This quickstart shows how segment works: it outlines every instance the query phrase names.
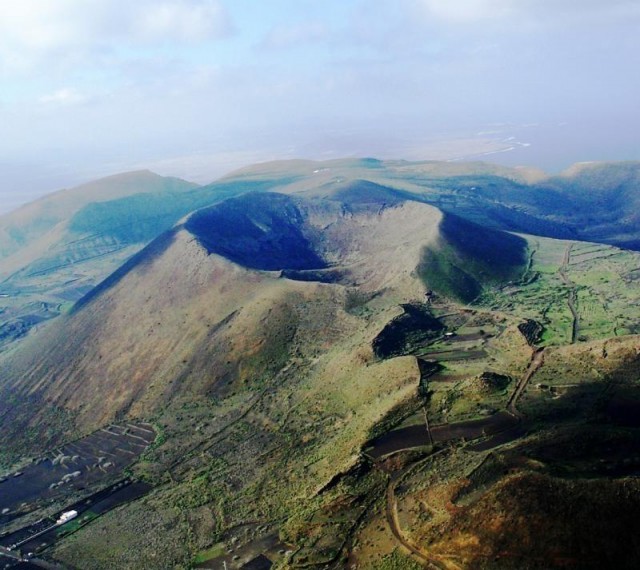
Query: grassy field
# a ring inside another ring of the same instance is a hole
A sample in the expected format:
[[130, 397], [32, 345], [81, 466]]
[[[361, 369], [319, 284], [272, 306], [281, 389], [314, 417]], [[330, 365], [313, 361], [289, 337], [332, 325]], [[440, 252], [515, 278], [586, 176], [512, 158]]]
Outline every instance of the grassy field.
[[[640, 282], [635, 278], [640, 267], [640, 254], [608, 246], [579, 242], [573, 242], [529, 237], [529, 246], [532, 251], [532, 263], [524, 282], [486, 293], [481, 301], [483, 305], [518, 317], [534, 319], [544, 325], [542, 340], [544, 346], [556, 346], [570, 343], [573, 318], [568, 302], [569, 296], [575, 291], [575, 305], [578, 315], [578, 332], [577, 341], [581, 342], [637, 333], [640, 316]], [[561, 276], [561, 269], [565, 273], [568, 283]]]

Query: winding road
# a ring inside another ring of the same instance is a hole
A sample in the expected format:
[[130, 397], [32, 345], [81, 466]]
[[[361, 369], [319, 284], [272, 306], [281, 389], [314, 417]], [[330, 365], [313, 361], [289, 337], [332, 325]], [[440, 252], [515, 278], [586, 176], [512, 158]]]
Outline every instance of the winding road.
[[[411, 465], [395, 476], [390, 477], [386, 493], [385, 517], [391, 532], [400, 545], [416, 560], [428, 568], [439, 570], [452, 570], [457, 567], [450, 559], [446, 565], [440, 560], [407, 540], [403, 534], [398, 515], [398, 504], [395, 492], [396, 487], [408, 473], [426, 461], [432, 461], [435, 455], [442, 453], [447, 450], [441, 450]], [[533, 352], [529, 365], [517, 384], [507, 403], [506, 411], [520, 422], [523, 418], [523, 414], [517, 408], [518, 402], [532, 378], [544, 363], [544, 348], [539, 348]]]
[[[420, 562], [427, 565], [425, 567], [437, 570], [447, 570], [447, 567], [432, 556], [416, 547], [405, 538], [402, 533], [397, 510], [397, 502], [395, 494], [395, 487], [401, 478], [389, 481], [387, 489], [385, 514], [388, 525], [392, 533], [398, 542], [415, 558]], [[416, 467], [416, 463], [411, 467]], [[430, 455], [429, 459], [434, 457]]]

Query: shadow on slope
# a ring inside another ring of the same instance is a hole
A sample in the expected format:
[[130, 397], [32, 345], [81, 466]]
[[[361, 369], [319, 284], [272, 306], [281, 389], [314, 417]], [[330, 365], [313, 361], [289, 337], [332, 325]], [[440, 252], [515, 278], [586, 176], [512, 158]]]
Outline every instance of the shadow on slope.
[[[393, 210], [407, 201], [403, 192], [358, 179], [350, 182], [324, 198], [308, 199], [270, 192], [248, 193], [194, 212], [183, 225], [209, 254], [215, 254], [247, 268], [266, 271], [281, 271], [283, 276], [300, 281], [339, 282], [344, 279], [344, 268], [340, 266], [353, 248], [360, 250], [364, 245], [353, 242], [353, 229], [361, 223], [352, 224], [350, 220], [354, 215], [363, 215], [362, 220], [381, 220], [380, 214]], [[439, 293], [467, 302], [476, 298], [485, 287], [517, 278], [527, 262], [526, 240], [498, 230], [488, 229], [448, 213], [440, 223], [437, 243], [425, 246], [417, 270], [425, 285]], [[76, 310], [116, 283], [134, 267], [158, 256], [170, 245], [175, 229], [154, 241], [77, 303]], [[367, 230], [376, 233], [379, 244], [368, 255], [378, 256], [378, 264], [385, 260], [384, 248], [397, 239], [391, 226], [401, 223], [409, 213], [405, 213], [383, 229]]]
[[[69, 220], [88, 204], [100, 202], [116, 202], [120, 199], [137, 194], [176, 194], [187, 193], [198, 185], [180, 179], [160, 176], [148, 171], [138, 171], [114, 175], [90, 182], [77, 187], [53, 193], [23, 206], [17, 210], [6, 214], [0, 217], [0, 258], [6, 257], [42, 238], [59, 223]], [[38, 247], [38, 253], [45, 254], [52, 243], [48, 241]]]
[[136, 254], [129, 259], [124, 264], [76, 302], [71, 311], [72, 314], [88, 304], [103, 293], [117, 284], [132, 270], [141, 265], [150, 263], [161, 256], [172, 244], [179, 227], [173, 230], [167, 231], [158, 237]]
[[408, 199], [415, 199], [415, 196], [366, 180], [359, 179], [351, 181], [335, 190], [334, 189], [328, 197], [332, 200], [339, 201], [346, 204], [352, 208], [358, 209], [369, 206], [384, 207], [397, 205]]
[[505, 282], [518, 278], [522, 273], [527, 262], [527, 244], [525, 240], [517, 236], [496, 230], [485, 228], [451, 214], [445, 214], [440, 227], [440, 242], [437, 246], [425, 248], [418, 270], [419, 275], [427, 286], [439, 293], [453, 297], [464, 302], [470, 302], [479, 296], [486, 286]]
[[426, 306], [417, 304], [402, 304], [404, 313], [389, 322], [373, 341], [372, 347], [375, 355], [381, 359], [410, 354], [414, 348], [438, 336], [444, 328], [443, 324], [431, 314]]
[[[96, 235], [107, 236], [122, 242], [130, 243], [147, 242], [173, 226], [180, 218], [193, 211], [244, 193], [266, 191], [274, 186], [273, 181], [253, 180], [251, 181], [216, 183], [186, 191], [169, 191], [154, 193], [142, 193], [106, 202], [93, 202], [83, 207], [70, 221], [70, 230], [81, 235]], [[286, 184], [290, 179], [283, 179], [281, 183]]]
[[320, 238], [307, 224], [307, 214], [300, 200], [281, 194], [266, 193], [246, 195], [241, 198], [228, 200], [221, 204], [195, 212], [185, 223], [185, 228], [193, 234], [209, 254], [217, 254], [239, 264], [253, 269], [273, 271], [287, 269], [299, 270], [323, 268], [327, 265], [314, 248], [314, 242]]
[[113, 255], [131, 245], [141, 247], [171, 228], [184, 216], [196, 210], [248, 192], [259, 192], [274, 187], [270, 181], [253, 180], [244, 182], [215, 183], [204, 187], [193, 189], [146, 192], [111, 200], [86, 204], [70, 218], [67, 230], [49, 247], [45, 253], [12, 275], [11, 279], [23, 288], [29, 279], [38, 276], [50, 276], [67, 267], [86, 262], [98, 257]]
[[551, 189], [569, 197], [575, 202], [576, 206], [568, 215], [563, 214], [564, 219], [560, 218], [567, 225], [576, 227], [578, 239], [601, 242], [625, 248], [638, 250], [640, 242], [640, 162], [629, 161], [612, 163], [578, 163], [559, 175], [542, 182], [540, 186]]

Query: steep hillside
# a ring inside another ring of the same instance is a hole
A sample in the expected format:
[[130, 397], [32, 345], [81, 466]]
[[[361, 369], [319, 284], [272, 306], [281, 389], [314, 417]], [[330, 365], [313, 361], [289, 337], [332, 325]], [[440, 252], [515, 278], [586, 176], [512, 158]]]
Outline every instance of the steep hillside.
[[[277, 568], [416, 568], [415, 564], [449, 568], [604, 567], [625, 557], [607, 553], [623, 530], [629, 538], [639, 531], [632, 515], [639, 489], [628, 479], [640, 473], [637, 430], [639, 356], [637, 307], [639, 254], [597, 244], [508, 234], [496, 227], [542, 223], [550, 232], [562, 226], [575, 198], [556, 186], [536, 187], [515, 172], [508, 178], [488, 166], [477, 175], [456, 166], [364, 160], [262, 165], [209, 188], [185, 191], [189, 208], [215, 190], [225, 201], [204, 204], [140, 249], [45, 330], [0, 357], [0, 464], [19, 470], [37, 453], [116, 422], [124, 430], [133, 421], [152, 426], [159, 438], [129, 473], [153, 485], [147, 496], [97, 518], [70, 538], [55, 537], [48, 551], [56, 560], [77, 568], [225, 567], [274, 562]], [[163, 200], [125, 196], [117, 207], [87, 206], [65, 228], [80, 232], [101, 225], [113, 240], [143, 240], [165, 227], [163, 223], [136, 226], [137, 210], [164, 210]], [[598, 529], [590, 503], [609, 512], [601, 520], [623, 525], [589, 540]], [[545, 500], [539, 506], [525, 494], [531, 486]], [[545, 202], [557, 199], [559, 207], [552, 216]], [[582, 531], [565, 530], [573, 519]]]
[[[294, 198], [277, 194], [251, 194], [193, 213], [182, 226], [151, 244], [80, 303], [79, 308], [12, 359], [12, 389], [31, 394], [47, 393], [55, 404], [81, 414], [79, 425], [88, 429], [122, 413], [149, 413], [174, 390], [171, 386], [179, 376], [183, 385], [183, 362], [191, 363], [192, 351], [203, 344], [218, 347], [217, 337], [253, 312], [250, 308], [260, 297], [271, 298], [319, 287], [312, 281], [332, 281], [342, 296], [345, 285], [374, 290], [390, 289], [389, 294], [420, 298], [422, 286], [415, 273], [422, 249], [436, 240], [441, 219], [438, 211], [420, 203], [403, 203], [387, 208], [364, 209], [355, 214], [337, 202]], [[209, 370], [191, 370], [187, 377], [216, 381]], [[137, 366], [132, 377], [133, 363], [147, 363], [144, 367]], [[279, 277], [290, 270], [293, 280]], [[153, 397], [147, 392], [149, 383], [154, 384]], [[59, 343], [62, 329], [65, 340]], [[105, 394], [114, 394], [115, 402]]]
[[210, 254], [214, 253], [246, 267], [262, 270], [276, 270], [291, 269], [296, 270], [325, 268], [326, 264], [314, 247], [321, 239], [319, 231], [314, 232], [308, 221], [308, 212], [304, 212], [304, 202], [279, 194], [264, 194], [229, 200], [220, 205], [199, 211], [189, 217], [185, 225], [186, 229], [196, 236], [199, 242]]
[[427, 286], [437, 292], [464, 302], [470, 302], [477, 298], [483, 291], [496, 285], [519, 279], [527, 262], [527, 242], [518, 236], [481, 227], [451, 214], [446, 214], [440, 226], [441, 238], [435, 247], [426, 247], [418, 270]]
[[[108, 210], [112, 204], [128, 203], [133, 195], [150, 196], [161, 196], [163, 201], [195, 189], [196, 185], [178, 179], [161, 177], [146, 170], [116, 175], [46, 196], [0, 218], [0, 341], [0, 351], [16, 340], [25, 337], [31, 329], [58, 315], [64, 308], [87, 292], [94, 284], [114, 270], [135, 251], [137, 240], [118, 239], [109, 233], [108, 228], [94, 220], [83, 229], [74, 222], [87, 217], [83, 213], [94, 207]], [[131, 214], [136, 217], [138, 225], [145, 226], [145, 216], [140, 216], [141, 212], [132, 210]], [[117, 224], [121, 229], [127, 222], [118, 218]], [[147, 218], [154, 215], [152, 208], [146, 208]], [[164, 220], [169, 228], [176, 220]], [[147, 241], [158, 234], [154, 231]]]
[[[168, 230], [182, 217], [194, 210], [248, 191], [258, 191], [272, 187], [274, 183], [259, 181], [213, 184], [201, 187], [176, 179], [164, 178], [148, 172], [143, 172], [112, 177], [89, 185], [58, 193], [4, 217], [6, 229], [11, 233], [22, 232], [24, 244], [12, 254], [0, 261], [0, 271], [4, 276], [0, 289], [0, 350], [28, 334], [31, 328], [61, 313], [155, 237]], [[51, 219], [41, 217], [52, 208], [57, 217]], [[33, 228], [43, 224], [40, 235]]]
[[588, 240], [612, 244], [632, 249], [640, 249], [640, 162], [582, 163], [575, 165], [560, 175], [545, 182], [545, 186], [554, 188], [574, 200], [576, 207], [573, 223], [578, 226], [578, 235]]
[[[262, 425], [263, 445], [290, 456], [309, 422], [320, 423], [304, 440], [305, 451], [323, 457], [305, 474], [292, 472], [291, 479], [259, 500], [248, 489], [255, 484], [271, 486], [275, 480], [252, 450], [235, 450], [247, 463], [241, 486], [248, 488], [241, 508], [280, 509], [297, 500], [293, 488], [311, 490], [353, 464], [371, 428], [388, 410], [414, 395], [420, 374], [413, 358], [375, 363], [367, 347], [382, 323], [397, 311], [393, 297], [421, 291], [418, 280], [406, 278], [419, 261], [419, 245], [404, 278], [386, 277], [398, 286], [369, 318], [356, 317], [345, 310], [348, 287], [282, 278], [279, 271], [264, 271], [242, 266], [205, 249], [199, 242], [204, 237], [211, 239], [211, 229], [198, 214], [195, 234], [182, 227], [140, 253], [128, 269], [111, 281], [74, 313], [61, 319], [11, 357], [1, 373], [5, 382], [0, 416], [13, 422], [2, 429], [3, 450], [15, 449], [15, 440], [31, 434], [43, 448], [79, 432], [88, 432], [118, 418], [147, 417], [164, 431], [167, 443], [159, 451], [161, 460], [149, 467], [158, 473], [189, 454], [188, 449], [209, 444], [217, 430], [226, 425], [231, 436], [249, 421]], [[418, 203], [413, 210], [346, 218], [337, 204], [307, 206], [318, 218], [295, 218], [304, 228], [319, 220], [345, 223], [352, 231], [334, 251], [347, 251], [350, 240], [363, 240], [371, 229], [382, 237], [395, 226], [400, 213], [412, 220], [414, 230], [419, 226], [426, 241], [437, 226], [438, 212]], [[289, 211], [278, 196], [267, 196], [261, 204], [259, 221]], [[202, 408], [208, 411], [198, 419], [198, 431], [184, 430], [182, 410]], [[19, 418], [11, 411], [21, 404], [27, 409], [37, 401], [41, 405]], [[358, 262], [370, 266], [377, 260], [357, 251]], [[345, 424], [355, 410], [365, 411], [360, 422]], [[241, 257], [249, 244], [239, 241], [234, 257]], [[241, 209], [256, 214], [249, 206], [256, 196], [249, 196]], [[43, 425], [55, 426], [55, 434], [34, 428]], [[234, 223], [226, 231], [244, 231], [245, 225]], [[211, 223], [219, 221], [209, 209], [206, 219]], [[274, 249], [261, 251], [267, 257]]]
[[[5, 276], [21, 264], [25, 264], [41, 255], [53, 244], [52, 239], [45, 236], [58, 224], [67, 221], [89, 203], [113, 200], [140, 193], [173, 192], [195, 188], [198, 185], [174, 178], [165, 178], [148, 171], [137, 171], [112, 176], [69, 189], [50, 194], [0, 218], [0, 259], [4, 260], [0, 270], [0, 274]], [[20, 263], [11, 259], [12, 253], [29, 248], [26, 260], [24, 251]]]
[[[13, 421], [0, 432], [5, 451], [27, 438], [29, 447], [46, 447], [79, 433], [87, 433], [117, 419], [143, 418], [154, 421], [166, 438], [154, 461], [145, 468], [156, 478], [172, 464], [179, 479], [191, 449], [209, 448], [222, 427], [231, 435], [248, 422], [256, 422], [266, 445], [301, 465], [317, 457], [304, 471], [294, 470], [286, 481], [272, 477], [277, 461], [260, 466], [252, 447], [238, 451], [246, 465], [238, 509], [256, 508], [272, 513], [299, 509], [301, 499], [357, 463], [360, 451], [378, 422], [397, 407], [414, 401], [422, 372], [413, 356], [379, 360], [371, 349], [378, 333], [401, 312], [398, 302], [421, 303], [426, 289], [417, 272], [425, 248], [450, 242], [441, 229], [448, 226], [439, 211], [423, 203], [399, 201], [389, 206], [385, 195], [367, 199], [353, 187], [341, 197], [360, 196], [352, 204], [331, 199], [306, 199], [273, 193], [249, 194], [194, 213], [182, 225], [153, 242], [81, 302], [78, 308], [5, 358], [1, 368], [5, 396], [0, 412]], [[198, 409], [194, 432], [183, 423], [184, 412]], [[258, 484], [271, 490], [258, 499], [252, 489]], [[11, 413], [36, 404], [28, 416]], [[46, 431], [37, 428], [45, 424], [56, 428]]]

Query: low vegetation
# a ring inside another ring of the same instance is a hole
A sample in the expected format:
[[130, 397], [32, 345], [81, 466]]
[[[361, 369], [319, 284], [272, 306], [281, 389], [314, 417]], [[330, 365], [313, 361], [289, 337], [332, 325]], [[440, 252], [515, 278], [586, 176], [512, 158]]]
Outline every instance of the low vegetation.
[[[575, 205], [558, 181], [532, 186], [494, 166], [464, 173], [468, 166], [392, 163], [371, 160], [334, 162], [321, 172], [315, 163], [262, 166], [235, 174], [219, 192], [260, 191], [201, 210], [136, 255], [72, 310], [1, 359], [4, 390], [0, 403], [3, 464], [21, 469], [38, 452], [118, 421], [145, 420], [159, 436], [126, 474], [154, 487], [147, 495], [96, 517], [47, 551], [57, 562], [83, 568], [239, 568], [262, 555], [277, 568], [360, 568], [412, 570], [422, 567], [463, 568], [636, 567], [640, 553], [615, 548], [620, 536], [631, 544], [636, 533], [640, 452], [637, 443], [640, 360], [637, 353], [639, 254], [593, 243], [506, 234], [498, 229], [530, 227], [553, 236]], [[88, 205], [74, 221], [111, 227], [121, 209], [144, 209], [144, 197], [123, 197], [118, 207]], [[110, 229], [113, 239], [148, 239], [161, 218], [135, 230]], [[544, 212], [540, 199], [558, 199], [557, 220]], [[268, 193], [275, 186], [295, 196]], [[204, 189], [189, 189], [190, 200]]]

